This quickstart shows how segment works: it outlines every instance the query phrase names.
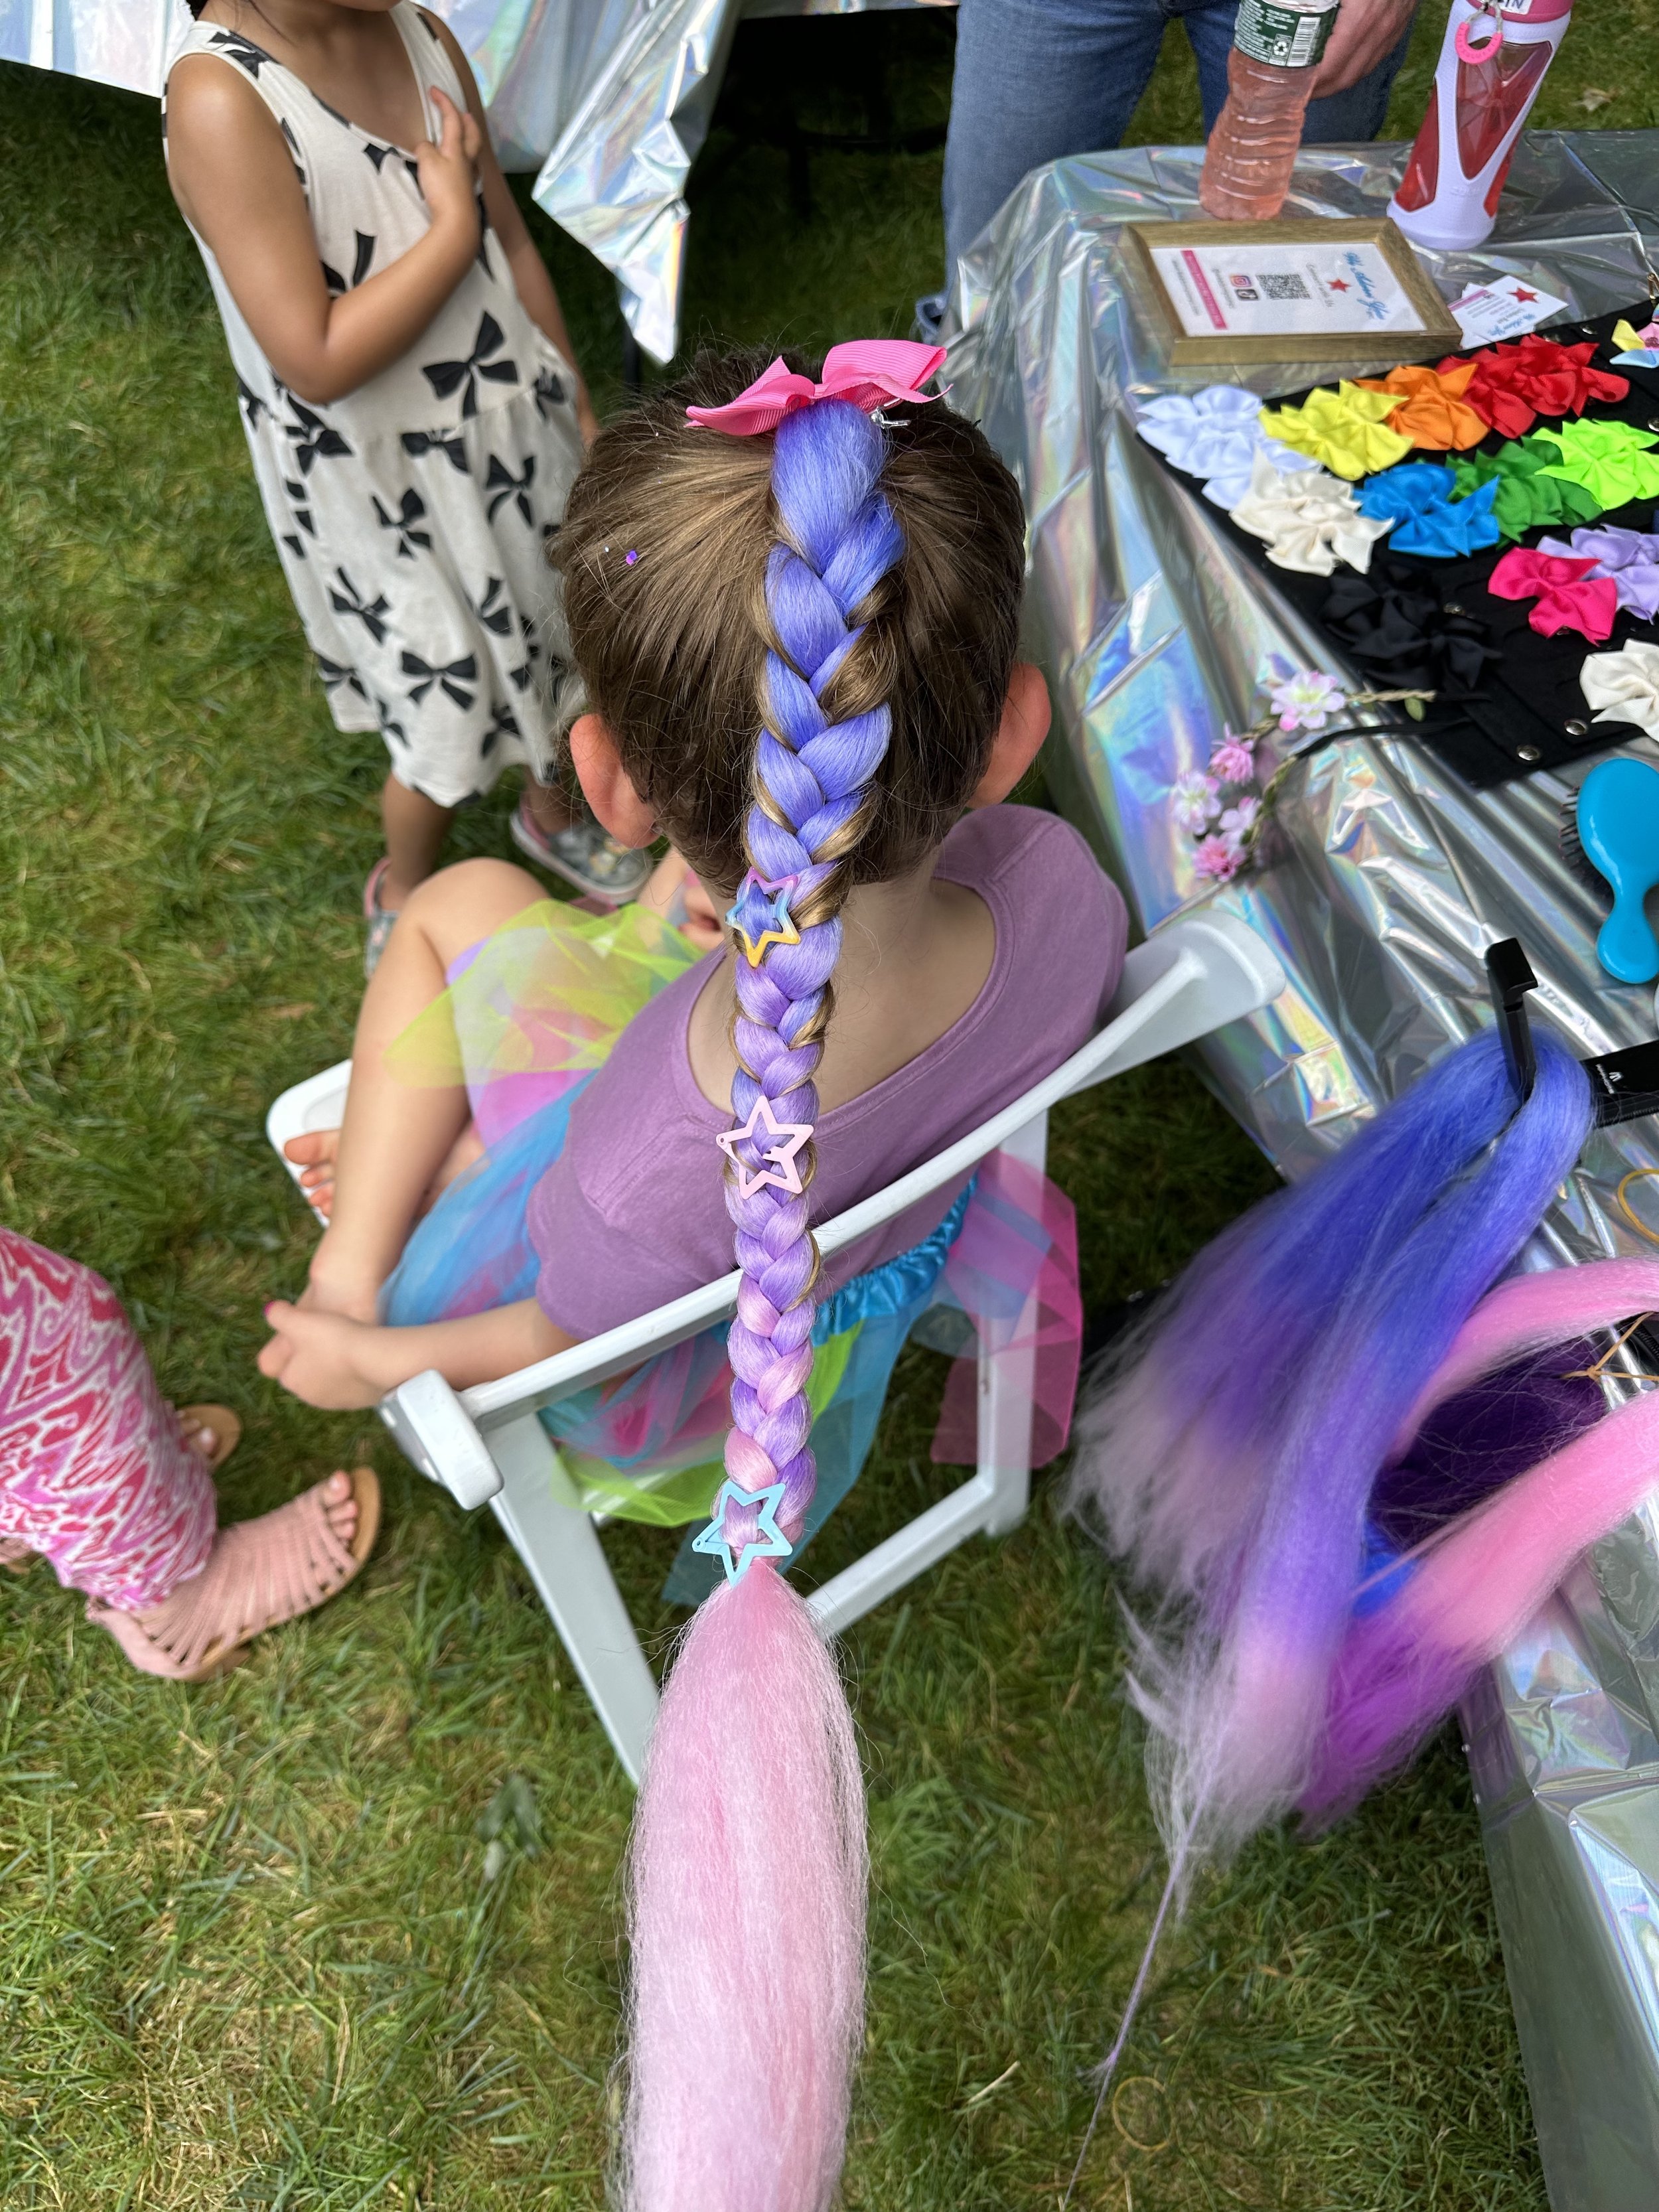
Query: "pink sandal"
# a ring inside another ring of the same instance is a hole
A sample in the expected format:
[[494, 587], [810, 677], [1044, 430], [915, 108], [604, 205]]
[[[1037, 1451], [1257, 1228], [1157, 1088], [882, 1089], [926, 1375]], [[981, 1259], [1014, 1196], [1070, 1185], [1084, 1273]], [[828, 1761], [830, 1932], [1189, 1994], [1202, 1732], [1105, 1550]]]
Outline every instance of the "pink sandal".
[[[319, 1607], [356, 1577], [372, 1550], [379, 1529], [381, 1496], [374, 1470], [359, 1466], [350, 1476], [359, 1517], [350, 1546], [341, 1543], [328, 1519], [320, 1483], [266, 1516], [221, 1528], [205, 1567], [172, 1594], [165, 1627], [154, 1618], [162, 1608], [146, 1608], [150, 1620], [89, 1601], [86, 1617], [109, 1632], [138, 1670], [168, 1680], [195, 1683], [214, 1679], [238, 1663], [253, 1637]], [[227, 1584], [246, 1587], [233, 1629], [225, 1629]]]
[[[230, 1408], [210, 1402], [173, 1409], [186, 1442], [195, 1433], [206, 1429], [213, 1438], [212, 1449], [203, 1457], [210, 1472], [222, 1465], [236, 1448], [243, 1431], [240, 1419]], [[27, 1572], [39, 1555], [23, 1538], [0, 1538], [0, 1566], [19, 1575]]]

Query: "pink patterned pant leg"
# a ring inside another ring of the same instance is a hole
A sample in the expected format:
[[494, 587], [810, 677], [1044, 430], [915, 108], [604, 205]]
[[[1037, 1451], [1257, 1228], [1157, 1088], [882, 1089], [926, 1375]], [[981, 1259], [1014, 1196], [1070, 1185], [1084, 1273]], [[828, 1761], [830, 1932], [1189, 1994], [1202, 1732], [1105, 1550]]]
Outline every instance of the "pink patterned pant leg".
[[205, 1565], [216, 1529], [216, 1502], [210, 1474], [180, 1440], [176, 1418], [161, 1397], [144, 1352], [110, 1287], [92, 1271], [0, 1227], [0, 1547], [12, 1539], [49, 1559], [62, 1583], [124, 1611], [155, 1604]]

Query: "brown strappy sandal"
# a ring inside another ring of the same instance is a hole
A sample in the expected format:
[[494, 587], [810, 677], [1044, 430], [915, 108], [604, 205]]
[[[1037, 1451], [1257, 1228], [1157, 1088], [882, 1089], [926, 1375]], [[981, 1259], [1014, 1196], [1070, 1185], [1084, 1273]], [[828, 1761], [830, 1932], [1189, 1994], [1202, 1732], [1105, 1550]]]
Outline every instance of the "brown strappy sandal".
[[[89, 1601], [86, 1617], [108, 1631], [138, 1669], [161, 1678], [193, 1683], [212, 1680], [240, 1662], [253, 1637], [318, 1607], [356, 1577], [372, 1550], [380, 1526], [381, 1494], [373, 1469], [360, 1466], [349, 1474], [359, 1517], [351, 1544], [343, 1545], [330, 1525], [320, 1483], [270, 1513], [220, 1529], [206, 1565], [171, 1595], [164, 1626], [155, 1617], [162, 1607], [146, 1608], [146, 1618]], [[226, 1583], [240, 1578], [248, 1585], [234, 1628], [223, 1627]]]
[[[243, 1432], [241, 1420], [229, 1407], [209, 1402], [173, 1409], [186, 1441], [192, 1433], [206, 1430], [213, 1438], [212, 1449], [202, 1456], [208, 1471], [216, 1471], [236, 1449]], [[0, 1538], [0, 1565], [15, 1574], [27, 1574], [40, 1554], [21, 1538]]]

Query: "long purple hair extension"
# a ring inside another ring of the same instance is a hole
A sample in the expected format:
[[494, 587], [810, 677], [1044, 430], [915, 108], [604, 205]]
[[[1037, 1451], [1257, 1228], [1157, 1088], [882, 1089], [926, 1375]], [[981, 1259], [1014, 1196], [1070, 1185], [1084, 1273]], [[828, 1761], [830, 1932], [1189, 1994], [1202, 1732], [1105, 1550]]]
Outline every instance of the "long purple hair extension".
[[[1255, 1207], [1198, 1255], [1091, 1392], [1080, 1415], [1068, 1503], [1096, 1522], [1154, 1606], [1148, 1620], [1132, 1622], [1133, 1693], [1148, 1721], [1148, 1782], [1170, 1858], [1165, 1893], [1117, 2035], [1102, 2066], [1100, 2095], [1077, 2172], [1129, 2033], [1164, 1917], [1201, 1859], [1224, 1857], [1258, 1828], [1299, 1802], [1325, 1813], [1412, 1745], [1480, 1640], [1449, 1634], [1446, 1662], [1418, 1670], [1395, 1644], [1387, 1646], [1398, 1694], [1373, 1713], [1340, 1662], [1357, 1652], [1354, 1613], [1378, 1476], [1408, 1448], [1428, 1408], [1492, 1365], [1464, 1328], [1481, 1297], [1510, 1267], [1577, 1158], [1593, 1120], [1588, 1079], [1565, 1044], [1539, 1030], [1535, 1086], [1519, 1109], [1498, 1037], [1486, 1031], [1452, 1052], [1311, 1177]], [[1508, 1356], [1550, 1340], [1534, 1312]], [[1347, 1746], [1328, 1756], [1334, 1723]], [[1425, 1601], [1446, 1583], [1425, 1580]]]
[[1136, 1694], [1152, 1726], [1148, 1767], [1168, 1839], [1221, 1856], [1297, 1800], [1313, 1761], [1330, 1668], [1346, 1627], [1373, 1486], [1401, 1429], [1480, 1297], [1511, 1264], [1580, 1150], [1592, 1115], [1584, 1072], [1564, 1045], [1542, 1032], [1533, 1096], [1519, 1111], [1496, 1036], [1484, 1033], [1450, 1054], [1314, 1176], [1253, 1210], [1198, 1256], [1084, 1415], [1071, 1497], [1103, 1520], [1109, 1542], [1163, 1604], [1136, 1640]]
[[[836, 1668], [802, 1604], [769, 1559], [756, 1553], [694, 1616], [669, 1676], [650, 1747], [629, 1862], [632, 2004], [621, 2190], [629, 2212], [824, 2212], [841, 2172], [852, 2074], [862, 2036], [866, 1864], [863, 1788], [850, 1714]], [[738, 957], [734, 1111], [740, 1128], [763, 1098], [783, 1123], [812, 1123], [817, 1113], [813, 1079], [830, 1010], [848, 858], [863, 835], [891, 724], [885, 705], [833, 723], [820, 702], [859, 637], [857, 611], [903, 550], [881, 487], [884, 434], [858, 407], [830, 398], [786, 417], [777, 428], [771, 474], [779, 538], [766, 569], [766, 604], [775, 640], [766, 662], [767, 714], [756, 750], [746, 847], [759, 876], [796, 878], [790, 907], [800, 941], [770, 945], [758, 967]], [[749, 1495], [781, 1486], [775, 1522], [791, 1542], [800, 1536], [816, 1480], [806, 1393], [818, 1262], [806, 1199], [769, 1186], [743, 1200], [727, 1182], [743, 1281], [730, 1337], [733, 1425], [725, 1452], [728, 1476]], [[761, 1509], [725, 1504], [724, 1534], [735, 1552], [759, 1533]], [[811, 1144], [801, 1155], [803, 1183], [811, 1186]]]

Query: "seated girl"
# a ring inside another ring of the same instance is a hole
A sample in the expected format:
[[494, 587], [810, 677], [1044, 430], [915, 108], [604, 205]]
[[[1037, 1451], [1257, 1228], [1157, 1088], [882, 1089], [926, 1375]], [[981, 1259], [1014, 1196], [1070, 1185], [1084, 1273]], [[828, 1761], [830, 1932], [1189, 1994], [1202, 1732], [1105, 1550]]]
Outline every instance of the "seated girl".
[[[495, 1302], [454, 1295], [453, 1267], [479, 1279], [479, 1237], [451, 1236], [451, 1277], [412, 1299], [400, 1259], [430, 1189], [454, 1164], [489, 1073], [468, 1060], [466, 1010], [535, 991], [525, 951], [557, 939], [536, 882], [509, 865], [475, 860], [443, 871], [408, 899], [363, 1002], [327, 1225], [298, 1304], [275, 1303], [260, 1367], [311, 1404], [360, 1408], [428, 1368], [459, 1388], [504, 1376], [722, 1276], [757, 1189], [768, 1183], [822, 1222], [927, 1159], [1022, 1094], [1089, 1037], [1117, 985], [1127, 932], [1123, 902], [1075, 831], [1052, 814], [1003, 804], [1039, 751], [1050, 717], [1042, 676], [1015, 657], [1024, 574], [1024, 514], [1017, 484], [979, 430], [938, 400], [893, 397], [893, 378], [848, 391], [855, 406], [812, 410], [825, 434], [797, 441], [774, 485], [776, 409], [740, 398], [757, 360], [702, 357], [688, 376], [602, 433], [574, 488], [556, 548], [574, 654], [592, 706], [570, 732], [574, 771], [599, 822], [632, 848], [666, 835], [731, 923], [728, 941], [649, 995], [586, 1084], [493, 1135], [483, 1157], [446, 1188], [410, 1247], [461, 1219], [503, 1151], [514, 1148], [532, 1267]], [[817, 1301], [939, 1231], [960, 1195], [943, 1191], [830, 1261]], [[408, 1040], [430, 1031], [434, 1011], [462, 1046], [449, 1082], [407, 1081]], [[844, 441], [876, 438], [873, 487], [847, 519]], [[855, 350], [896, 360], [924, 351], [895, 345]]]

